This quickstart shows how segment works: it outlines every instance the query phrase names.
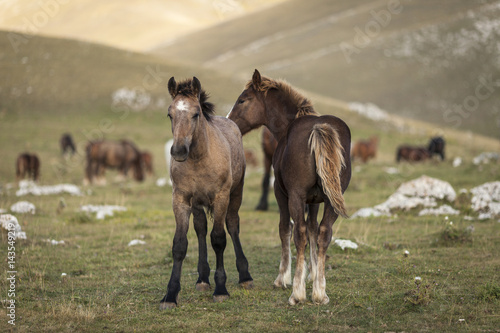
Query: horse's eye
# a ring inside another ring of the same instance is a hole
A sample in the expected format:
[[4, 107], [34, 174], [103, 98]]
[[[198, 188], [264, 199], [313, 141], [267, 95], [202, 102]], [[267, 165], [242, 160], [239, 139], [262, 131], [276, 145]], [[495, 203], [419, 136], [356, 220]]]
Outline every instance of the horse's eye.
[[238, 102], [238, 104], [243, 104], [245, 101], [246, 100], [240, 99]]
[[197, 119], [199, 117], [199, 113], [197, 113], [193, 115], [193, 119]]

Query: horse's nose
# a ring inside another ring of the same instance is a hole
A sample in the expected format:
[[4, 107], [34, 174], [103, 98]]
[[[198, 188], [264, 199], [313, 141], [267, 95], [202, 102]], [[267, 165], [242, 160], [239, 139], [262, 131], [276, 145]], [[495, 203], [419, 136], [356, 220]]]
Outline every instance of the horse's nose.
[[173, 144], [171, 150], [171, 155], [176, 161], [181, 162], [185, 161], [187, 159], [189, 152], [188, 146], [187, 146], [183, 144]]

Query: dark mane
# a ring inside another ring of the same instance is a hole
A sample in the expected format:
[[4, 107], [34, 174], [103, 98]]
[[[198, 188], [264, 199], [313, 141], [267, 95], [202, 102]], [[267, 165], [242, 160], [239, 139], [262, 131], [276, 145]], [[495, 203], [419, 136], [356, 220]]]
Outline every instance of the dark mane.
[[[202, 109], [203, 114], [207, 120], [211, 120], [211, 116], [215, 115], [215, 104], [208, 102], [209, 94], [202, 88], [200, 95], [199, 102]], [[179, 94], [188, 97], [192, 97], [197, 98], [196, 94], [193, 90], [192, 85], [192, 79], [186, 79], [186, 80], [179, 82], [177, 86], [177, 94]]]
[[[307, 115], [313, 115], [320, 116], [314, 109], [311, 101], [295, 90], [290, 84], [283, 80], [274, 80], [267, 77], [262, 76], [262, 80], [258, 90], [265, 94], [272, 89], [276, 89], [284, 93], [287, 97], [291, 99], [292, 103], [297, 106], [297, 112], [296, 117]], [[253, 82], [251, 79], [246, 85], [245, 89], [248, 89], [253, 86]]]

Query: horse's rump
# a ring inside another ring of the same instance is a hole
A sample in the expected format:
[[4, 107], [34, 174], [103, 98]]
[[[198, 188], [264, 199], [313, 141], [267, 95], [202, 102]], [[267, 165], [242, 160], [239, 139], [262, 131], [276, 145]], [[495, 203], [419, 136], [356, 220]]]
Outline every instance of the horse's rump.
[[[342, 194], [346, 189], [350, 179], [350, 131], [346, 124], [338, 118], [333, 116], [302, 116], [290, 124], [285, 138], [280, 140], [273, 159], [278, 186], [282, 187], [286, 192], [300, 189], [312, 189], [318, 186], [327, 197], [335, 209], [340, 215], [347, 216], [344, 201]], [[318, 200], [317, 195], [315, 199], [309, 198], [308, 200]]]
[[346, 167], [344, 156], [344, 150], [340, 142], [339, 135], [337, 131], [330, 125], [326, 123], [321, 123], [313, 126], [309, 139], [309, 143], [311, 151], [315, 158], [317, 173], [321, 180], [321, 184], [324, 192], [327, 196], [335, 211], [340, 215], [347, 218], [347, 216], [340, 177], [342, 169]]

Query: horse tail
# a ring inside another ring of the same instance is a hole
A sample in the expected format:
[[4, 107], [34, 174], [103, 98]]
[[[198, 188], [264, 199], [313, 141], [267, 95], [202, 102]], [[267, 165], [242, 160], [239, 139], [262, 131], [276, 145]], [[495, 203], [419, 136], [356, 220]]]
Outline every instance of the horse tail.
[[343, 154], [344, 150], [343, 146], [341, 145], [338, 132], [328, 124], [315, 124], [309, 138], [309, 144], [312, 154], [314, 154], [316, 165], [316, 171], [321, 180], [323, 189], [336, 213], [346, 218], [348, 217], [343, 196], [340, 177], [341, 169], [346, 166]]

